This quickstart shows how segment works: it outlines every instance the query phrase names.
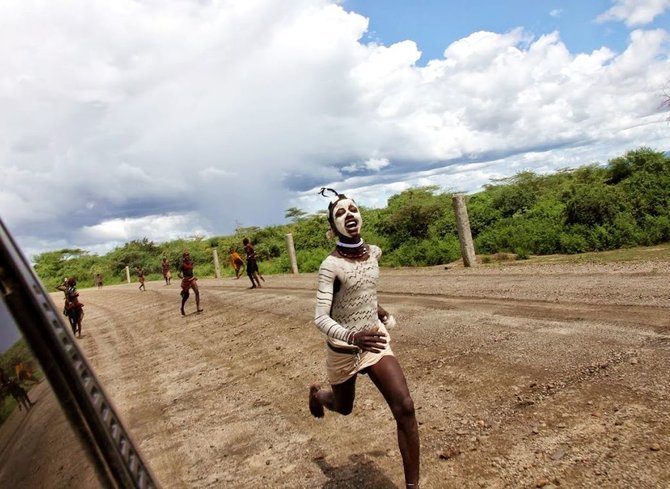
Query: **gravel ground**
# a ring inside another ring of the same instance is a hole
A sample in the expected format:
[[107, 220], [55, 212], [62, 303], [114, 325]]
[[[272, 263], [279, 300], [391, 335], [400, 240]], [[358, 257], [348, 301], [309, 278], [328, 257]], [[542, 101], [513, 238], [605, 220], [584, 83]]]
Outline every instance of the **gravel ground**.
[[[458, 266], [381, 270], [379, 302], [396, 316], [399, 325], [391, 332], [394, 350], [404, 370], [417, 408], [422, 448], [422, 488], [666, 488], [670, 486], [670, 261], [603, 264], [483, 266], [471, 269]], [[346, 417], [329, 413], [321, 420], [309, 416], [306, 390], [311, 382], [325, 380], [324, 339], [312, 324], [316, 274], [268, 276], [262, 289], [248, 290], [247, 279], [200, 279], [204, 312], [198, 315], [191, 300], [187, 317], [179, 317], [179, 284], [147, 283], [147, 292], [139, 292], [135, 284], [80, 291], [86, 312], [81, 345], [164, 488], [271, 487], [302, 488], [404, 488], [394, 422], [381, 396], [366, 377], [360, 377], [354, 413]], [[57, 475], [51, 487], [70, 487], [78, 464], [58, 462], [62, 449], [54, 441], [34, 449], [42, 471]], [[46, 401], [28, 414], [50, 417]], [[16, 422], [24, 413], [15, 412], [9, 422]], [[31, 437], [29, 428], [16, 436]], [[65, 467], [59, 471], [49, 469], [52, 464]], [[77, 487], [95, 487], [89, 480]]]

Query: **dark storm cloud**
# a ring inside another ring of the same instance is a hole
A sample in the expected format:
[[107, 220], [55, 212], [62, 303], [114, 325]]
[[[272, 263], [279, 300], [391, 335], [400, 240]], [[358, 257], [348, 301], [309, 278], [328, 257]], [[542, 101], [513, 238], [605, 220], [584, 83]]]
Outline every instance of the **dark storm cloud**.
[[[370, 205], [383, 205], [387, 197], [412, 185], [436, 184], [443, 187], [473, 190], [490, 180], [528, 168], [543, 171], [607, 158], [639, 145], [667, 148], [670, 144], [665, 116], [658, 110], [670, 73], [667, 32], [663, 29], [633, 30], [626, 51], [618, 53], [605, 47], [589, 53], [571, 53], [555, 31], [535, 37], [521, 29], [501, 33], [477, 31], [445, 47], [444, 57], [417, 66], [421, 53], [411, 39], [388, 46], [362, 42], [369, 22], [338, 1], [316, 0], [193, 3], [185, 0], [154, 2], [38, 2], [40, 9], [20, 0], [8, 0], [0, 5], [0, 74], [0, 206], [3, 218], [29, 250], [81, 246], [100, 251], [119, 242], [146, 236], [156, 241], [195, 234], [226, 234], [241, 226], [261, 226], [281, 222], [287, 207], [311, 207], [313, 190], [323, 185], [354, 189]], [[636, 9], [625, 11], [642, 19], [657, 13]], [[619, 9], [610, 18], [623, 18]]]

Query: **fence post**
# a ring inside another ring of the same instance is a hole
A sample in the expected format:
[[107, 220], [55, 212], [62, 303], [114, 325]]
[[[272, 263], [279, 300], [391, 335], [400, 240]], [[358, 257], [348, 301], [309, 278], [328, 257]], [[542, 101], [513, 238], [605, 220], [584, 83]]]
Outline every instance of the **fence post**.
[[460, 245], [463, 262], [465, 267], [472, 267], [476, 265], [476, 259], [467, 210], [463, 194], [455, 194], [452, 200], [455, 214]]
[[292, 233], [288, 233], [286, 236], [286, 244], [289, 256], [292, 272], [294, 274], [299, 274], [297, 263], [294, 245]]
[[220, 270], [220, 266], [218, 256], [217, 249], [213, 249], [213, 257], [214, 265], [215, 277], [218, 279], [222, 278], [221, 277]]
[[130, 274], [129, 270], [129, 266], [126, 266], [125, 269], [126, 273], [127, 283], [130, 284], [131, 282]]

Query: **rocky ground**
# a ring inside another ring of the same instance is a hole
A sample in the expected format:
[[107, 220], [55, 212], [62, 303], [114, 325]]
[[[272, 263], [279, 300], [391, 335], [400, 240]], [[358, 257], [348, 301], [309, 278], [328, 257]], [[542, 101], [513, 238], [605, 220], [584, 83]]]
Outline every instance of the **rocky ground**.
[[[379, 302], [396, 316], [399, 325], [391, 331], [393, 348], [405, 371], [418, 414], [422, 452], [422, 488], [668, 488], [670, 480], [670, 261], [573, 265], [525, 265], [381, 270]], [[307, 408], [308, 384], [325, 379], [324, 339], [313, 325], [316, 274], [268, 276], [262, 289], [248, 290], [248, 279], [200, 279], [204, 312], [198, 315], [191, 300], [186, 318], [179, 315], [179, 285], [149, 282], [145, 293], [134, 284], [81, 291], [86, 313], [81, 345], [151, 467], [165, 488], [271, 487], [300, 488], [404, 488], [394, 422], [383, 400], [367, 377], [360, 377], [353, 415], [345, 417], [328, 413], [324, 419], [312, 419]], [[54, 478], [52, 487], [69, 487], [78, 465], [69, 462], [60, 471], [43, 467]], [[44, 457], [34, 456], [43, 465], [57, 465], [56, 443], [39, 445]], [[15, 412], [2, 431], [26, 422], [25, 413]], [[27, 416], [46, 417], [49, 403], [43, 401]]]

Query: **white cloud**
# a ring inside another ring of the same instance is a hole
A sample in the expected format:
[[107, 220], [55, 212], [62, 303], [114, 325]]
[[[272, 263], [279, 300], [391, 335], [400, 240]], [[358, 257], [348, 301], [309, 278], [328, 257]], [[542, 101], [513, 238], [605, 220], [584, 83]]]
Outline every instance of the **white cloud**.
[[201, 235], [211, 234], [203, 226], [198, 215], [192, 213], [184, 215], [171, 214], [167, 215], [151, 215], [138, 218], [110, 219], [91, 226], [84, 226], [76, 237], [85, 242], [94, 242], [98, 240], [116, 242], [126, 242], [141, 236], [158, 242]]
[[643, 26], [650, 23], [658, 16], [664, 13], [670, 6], [670, 0], [612, 0], [614, 4], [611, 8], [597, 17], [596, 22], [622, 21], [629, 27]]
[[364, 166], [368, 169], [378, 171], [386, 167], [390, 164], [388, 158], [372, 158], [364, 162]]
[[550, 16], [556, 18], [560, 18], [562, 13], [562, 9], [552, 9], [549, 13]]
[[372, 158], [360, 163], [353, 163], [345, 166], [340, 169], [344, 173], [353, 173], [368, 170], [377, 172], [390, 165], [388, 158]]
[[31, 250], [71, 243], [99, 250], [118, 240], [148, 237], [159, 241], [177, 235], [229, 233], [239, 224], [246, 226], [283, 222], [284, 210], [295, 205], [309, 210], [317, 188], [324, 185], [343, 190], [354, 189], [370, 201], [383, 206], [388, 192], [429, 180], [449, 188], [474, 189], [488, 177], [504, 175], [507, 163], [514, 172], [526, 153], [542, 155], [550, 166], [582, 148], [599, 148], [600, 157], [642, 145], [667, 149], [670, 143], [661, 101], [670, 73], [666, 30], [632, 31], [627, 49], [620, 55], [605, 47], [589, 53], [571, 53], [556, 32], [533, 38], [520, 28], [506, 33], [476, 32], [447, 46], [443, 57], [418, 67], [420, 53], [412, 40], [387, 46], [363, 41], [369, 21], [329, 0], [206, 2], [171, 0], [159, 3], [124, 0], [109, 3], [6, 0], [0, 7], [0, 203], [3, 218]]

